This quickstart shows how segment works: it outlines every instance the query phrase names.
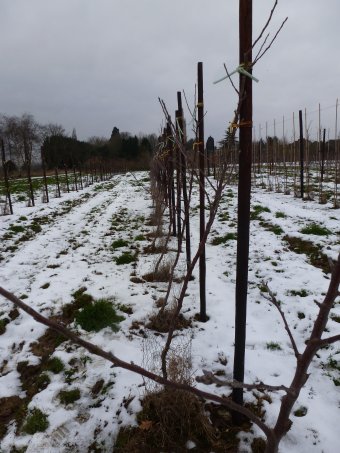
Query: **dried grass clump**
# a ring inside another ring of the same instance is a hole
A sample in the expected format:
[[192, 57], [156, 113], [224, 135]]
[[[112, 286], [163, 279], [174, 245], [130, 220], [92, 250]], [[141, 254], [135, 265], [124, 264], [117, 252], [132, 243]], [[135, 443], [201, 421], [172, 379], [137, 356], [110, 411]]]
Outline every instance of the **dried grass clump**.
[[156, 207], [152, 212], [150, 215], [149, 220], [145, 223], [149, 226], [154, 226], [158, 227], [162, 222], [162, 209]]
[[171, 389], [166, 389], [146, 396], [142, 403], [144, 409], [138, 414], [137, 419], [139, 424], [138, 428], [124, 429], [120, 431], [114, 451], [131, 453], [144, 452], [175, 451], [177, 452], [186, 451], [186, 443], [190, 440], [196, 443], [200, 450], [198, 451], [209, 451], [215, 440], [215, 431], [204, 411], [204, 407], [202, 401], [194, 395], [184, 391]]
[[[149, 322], [146, 327], [152, 330], [159, 332], [164, 333], [168, 332], [171, 325], [173, 321], [174, 310], [170, 308], [165, 310], [158, 312], [150, 317]], [[191, 326], [191, 320], [186, 319], [181, 313], [176, 317], [175, 324], [175, 329], [179, 330], [187, 328]]]
[[144, 246], [143, 253], [146, 254], [164, 254], [168, 252], [168, 248], [163, 244], [159, 244], [151, 243], [151, 244], [145, 247]]
[[173, 263], [169, 260], [162, 263], [151, 272], [144, 275], [143, 279], [149, 282], [169, 282], [171, 276], [173, 264]]

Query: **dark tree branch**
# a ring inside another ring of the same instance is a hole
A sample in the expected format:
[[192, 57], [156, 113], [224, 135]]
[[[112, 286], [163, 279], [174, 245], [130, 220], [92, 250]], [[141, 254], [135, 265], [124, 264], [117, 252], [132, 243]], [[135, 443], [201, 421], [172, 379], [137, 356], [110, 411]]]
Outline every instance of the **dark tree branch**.
[[226, 386], [234, 388], [244, 388], [248, 390], [258, 390], [262, 391], [266, 390], [271, 391], [283, 391], [289, 394], [290, 389], [283, 385], [279, 386], [273, 386], [265, 384], [262, 381], [258, 384], [248, 384], [234, 380], [230, 381], [226, 381], [216, 377], [213, 373], [203, 369], [203, 376], [197, 376], [196, 379], [197, 382], [203, 383], [208, 385], [213, 383], [220, 386]]
[[[281, 439], [290, 428], [289, 417], [293, 407], [299, 395], [309, 376], [308, 369], [318, 350], [323, 345], [321, 338], [328, 320], [330, 311], [333, 305], [338, 293], [340, 281], [340, 254], [334, 266], [327, 293], [320, 307], [319, 313], [316, 319], [309, 339], [306, 343], [305, 349], [297, 362], [295, 373], [290, 385], [291, 393], [286, 394], [282, 399], [280, 410], [274, 430], [276, 441], [273, 445], [269, 438], [265, 453], [276, 453], [278, 450], [278, 446]], [[333, 342], [338, 341], [338, 335], [327, 339]]]
[[269, 44], [261, 54], [257, 56], [255, 60], [253, 61], [252, 66], [254, 66], [267, 52], [269, 50], [276, 39], [278, 35], [282, 29], [284, 25], [288, 19], [288, 17], [286, 17], [284, 21], [281, 24], [281, 25], [275, 34], [273, 38], [270, 42]]
[[255, 61], [262, 51], [262, 50], [266, 43], [270, 35], [270, 33], [268, 33], [266, 37], [263, 41], [258, 51], [254, 60]]
[[271, 301], [276, 308], [277, 308], [284, 323], [285, 329], [287, 332], [291, 342], [292, 348], [293, 348], [296, 359], [299, 360], [300, 356], [297, 346], [289, 326], [287, 321], [285, 315], [280, 306], [280, 304], [277, 300], [274, 294], [270, 289], [267, 283], [263, 281], [263, 284], [267, 290], [269, 295], [269, 297], [265, 296], [262, 292], [262, 294], [267, 300]]
[[252, 45], [252, 50], [260, 40], [262, 37], [265, 31], [268, 27], [270, 23], [274, 12], [277, 6], [278, 2], [278, 0], [275, 0], [275, 2], [271, 10], [269, 17], [260, 34], [256, 39]]
[[233, 88], [239, 97], [239, 91], [236, 87], [231, 78], [226, 65], [224, 62], [224, 67], [227, 74], [229, 80]]
[[322, 339], [318, 342], [319, 347], [321, 348], [323, 346], [332, 344], [338, 341], [340, 341], [340, 335], [336, 335], [334, 336]]
[[0, 287], [0, 294], [31, 316], [38, 322], [56, 331], [73, 342], [83, 347], [91, 353], [101, 357], [111, 362], [116, 366], [133, 372], [159, 383], [174, 389], [187, 391], [200, 397], [220, 404], [231, 410], [239, 412], [256, 424], [269, 438], [273, 437], [272, 430], [254, 414], [248, 409], [233, 402], [232, 400], [199, 390], [186, 384], [170, 381], [135, 364], [133, 362], [129, 363], [120, 359], [111, 353], [105, 351], [92, 343], [84, 340], [67, 328], [56, 322], [43, 316], [23, 302], [13, 294]]

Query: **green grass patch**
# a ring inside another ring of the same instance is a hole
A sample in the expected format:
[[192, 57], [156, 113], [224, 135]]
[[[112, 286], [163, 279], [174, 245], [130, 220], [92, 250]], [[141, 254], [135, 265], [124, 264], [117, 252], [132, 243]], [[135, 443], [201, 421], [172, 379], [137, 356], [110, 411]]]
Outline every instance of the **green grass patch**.
[[278, 211], [275, 213], [275, 217], [278, 218], [286, 218], [286, 214], [280, 211]]
[[41, 226], [37, 223], [32, 223], [30, 226], [31, 229], [36, 233], [38, 233], [42, 231], [42, 230]]
[[288, 244], [290, 250], [298, 254], [306, 254], [308, 257], [312, 265], [323, 270], [326, 273], [330, 273], [330, 267], [327, 255], [323, 254], [320, 247], [314, 244], [310, 241], [307, 241], [300, 238], [292, 237], [287, 235], [283, 238]]
[[42, 373], [36, 378], [35, 383], [38, 389], [40, 390], [44, 389], [49, 385], [51, 381], [49, 376], [45, 373]]
[[272, 350], [282, 350], [281, 346], [278, 343], [274, 342], [270, 342], [266, 344], [267, 349]]
[[124, 304], [117, 304], [117, 308], [124, 313], [128, 314], [130, 314], [128, 315], [133, 314], [133, 310], [132, 307]]
[[306, 407], [305, 406], [301, 406], [301, 407], [294, 411], [294, 415], [297, 417], [302, 417], [306, 415], [308, 411]]
[[49, 424], [47, 415], [43, 413], [40, 409], [36, 408], [35, 408], [30, 411], [30, 413], [27, 417], [24, 425], [22, 429], [23, 432], [32, 435], [38, 432], [43, 432], [48, 428]]
[[331, 320], [332, 320], [338, 323], [340, 323], [340, 317], [339, 315], [335, 315], [333, 314], [330, 316]]
[[221, 221], [227, 221], [229, 220], [229, 216], [228, 212], [222, 212], [224, 213], [220, 213], [218, 216], [218, 219]]
[[80, 391], [79, 389], [72, 389], [74, 390], [65, 391], [61, 391], [58, 396], [59, 399], [62, 404], [66, 405], [71, 404], [80, 399], [81, 396]]
[[61, 359], [58, 358], [58, 357], [54, 357], [50, 359], [49, 359], [45, 366], [46, 371], [50, 371], [55, 374], [58, 374], [64, 370], [64, 364]]
[[9, 230], [15, 233], [25, 232], [25, 228], [23, 226], [19, 225], [13, 225], [13, 224], [9, 226]]
[[131, 254], [130, 252], [126, 252], [122, 254], [114, 259], [117, 265], [120, 265], [129, 264], [136, 261], [136, 256]]
[[329, 369], [340, 371], [340, 362], [335, 359], [331, 357], [329, 357], [327, 364], [326, 364]]
[[111, 301], [104, 299], [100, 299], [87, 306], [77, 313], [75, 317], [76, 323], [80, 325], [84, 330], [88, 331], [93, 331], [97, 332], [106, 327], [110, 327], [115, 332], [119, 330], [118, 323], [124, 319], [124, 317], [120, 316], [116, 313], [116, 310]]
[[300, 233], [305, 234], [309, 234], [321, 236], [328, 236], [332, 232], [328, 229], [327, 228], [315, 223], [313, 223], [305, 227], [300, 230]]
[[304, 289], [300, 289], [302, 290], [288, 290], [286, 294], [290, 296], [307, 297], [309, 294], [309, 292]]
[[254, 205], [252, 210], [250, 214], [250, 219], [253, 220], [260, 220], [261, 218], [260, 214], [261, 214], [265, 212], [271, 213], [270, 208], [259, 205]]
[[260, 221], [260, 225], [265, 229], [275, 234], [276, 235], [280, 235], [284, 233], [283, 229], [280, 226], [271, 224], [271, 223], [263, 221]]
[[237, 234], [232, 232], [230, 232], [223, 236], [218, 236], [213, 239], [211, 243], [213, 245], [218, 245], [223, 244], [231, 240], [236, 240], [237, 238]]
[[140, 235], [135, 236], [134, 241], [145, 241], [146, 239], [144, 235], [140, 234]]
[[94, 300], [92, 296], [86, 293], [87, 287], [81, 287], [72, 294], [74, 301], [71, 303], [67, 304], [63, 307], [62, 312], [64, 320], [69, 322], [73, 321], [76, 314], [79, 310], [91, 304]]
[[117, 239], [119, 240], [115, 240], [112, 244], [111, 247], [114, 249], [120, 248], [126, 246], [128, 246], [128, 242], [127, 241], [122, 239]]

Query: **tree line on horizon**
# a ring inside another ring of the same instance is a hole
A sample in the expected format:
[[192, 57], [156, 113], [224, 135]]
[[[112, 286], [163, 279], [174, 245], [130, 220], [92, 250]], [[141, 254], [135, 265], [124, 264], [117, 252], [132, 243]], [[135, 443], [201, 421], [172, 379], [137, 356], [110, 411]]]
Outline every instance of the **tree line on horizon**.
[[132, 163], [138, 162], [142, 167], [147, 167], [152, 155], [152, 151], [157, 141], [157, 136], [153, 134], [145, 134], [133, 135], [128, 132], [120, 132], [118, 128], [114, 126], [110, 138], [93, 136], [84, 142], [78, 139], [74, 128], [71, 135], [67, 134], [63, 126], [55, 123], [41, 124], [37, 122], [32, 114], [25, 113], [19, 116], [0, 114], [0, 138], [3, 142], [6, 159], [6, 164], [10, 172], [16, 171], [20, 173], [28, 167], [40, 166], [42, 151], [48, 169], [65, 166], [69, 168], [90, 164], [96, 165], [106, 163], [114, 167], [116, 162], [120, 164], [125, 163], [127, 167]]

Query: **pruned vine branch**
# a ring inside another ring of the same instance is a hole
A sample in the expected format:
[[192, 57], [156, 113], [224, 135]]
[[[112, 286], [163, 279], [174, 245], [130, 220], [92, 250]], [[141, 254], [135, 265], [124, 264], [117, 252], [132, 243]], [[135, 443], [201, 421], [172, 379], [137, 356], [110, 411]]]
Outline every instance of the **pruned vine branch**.
[[262, 382], [258, 384], [249, 384], [237, 381], [236, 380], [228, 381], [220, 379], [211, 372], [203, 369], [203, 376], [196, 376], [196, 381], [209, 385], [210, 384], [215, 384], [219, 386], [225, 386], [233, 388], [243, 388], [248, 390], [273, 391], [283, 391], [289, 394], [290, 389], [284, 385], [276, 386], [269, 385]]
[[266, 282], [262, 282], [263, 285], [266, 289], [268, 296], [263, 293], [262, 292], [263, 297], [270, 301], [277, 309], [279, 312], [284, 324], [286, 330], [290, 339], [292, 347], [296, 358], [298, 361], [301, 355], [298, 350], [296, 343], [290, 328], [285, 315], [281, 308], [280, 304], [276, 298], [275, 294], [273, 293]]

